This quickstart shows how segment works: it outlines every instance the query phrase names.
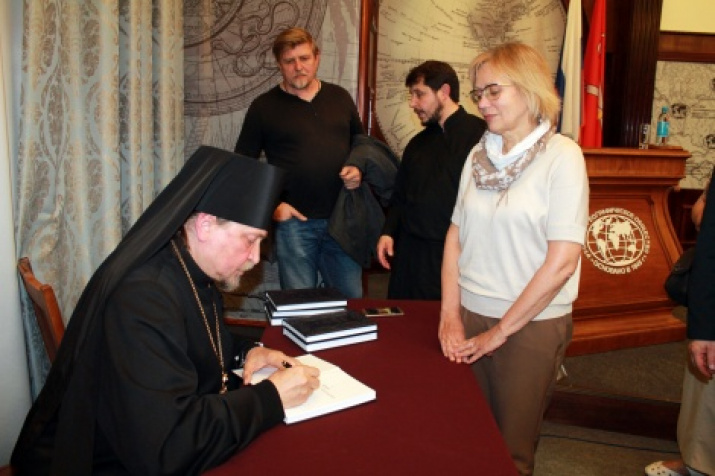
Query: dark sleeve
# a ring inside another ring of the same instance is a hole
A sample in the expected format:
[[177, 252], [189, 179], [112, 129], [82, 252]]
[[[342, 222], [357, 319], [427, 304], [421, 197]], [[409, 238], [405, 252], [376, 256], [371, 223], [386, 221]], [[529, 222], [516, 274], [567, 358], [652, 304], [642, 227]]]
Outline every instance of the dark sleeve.
[[247, 112], [235, 147], [234, 152], [250, 157], [258, 158], [263, 148], [263, 134], [260, 115], [258, 111], [259, 105], [255, 100], [249, 107]]
[[109, 301], [105, 320], [105, 349], [99, 394], [98, 423], [112, 449], [125, 466], [134, 474], [197, 474], [222, 462], [237, 450], [243, 448], [260, 433], [277, 424], [285, 417], [277, 390], [270, 381], [253, 386], [245, 386], [222, 395], [212, 392], [205, 376], [209, 373], [212, 386], [216, 378], [217, 362], [210, 347], [199, 342], [200, 332], [187, 332], [185, 321], [186, 303], [160, 283], [137, 280], [124, 285]]
[[695, 255], [688, 288], [688, 302], [687, 337], [690, 339], [715, 341], [715, 209], [713, 193], [714, 187], [708, 187], [701, 228], [697, 238]]
[[409, 144], [408, 144], [397, 172], [389, 206], [386, 213], [385, 222], [383, 226], [382, 234], [390, 236], [395, 240], [399, 233], [399, 229], [406, 199], [406, 192], [407, 170], [409, 166]]

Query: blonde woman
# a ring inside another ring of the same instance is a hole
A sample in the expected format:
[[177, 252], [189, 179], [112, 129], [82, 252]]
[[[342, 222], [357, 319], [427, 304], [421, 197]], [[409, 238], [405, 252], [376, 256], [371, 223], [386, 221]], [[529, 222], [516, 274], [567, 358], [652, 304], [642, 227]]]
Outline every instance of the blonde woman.
[[581, 249], [584, 242], [588, 215], [588, 183], [583, 155], [577, 143], [554, 132], [560, 105], [546, 61], [532, 48], [519, 42], [499, 46], [480, 55], [474, 61], [471, 72], [473, 87], [471, 96], [488, 125], [488, 130], [471, 152], [463, 170], [456, 204], [446, 239], [442, 272], [443, 293], [439, 337], [444, 356], [455, 362], [470, 364], [521, 475], [532, 475], [541, 422], [572, 332], [571, 311], [578, 289]]

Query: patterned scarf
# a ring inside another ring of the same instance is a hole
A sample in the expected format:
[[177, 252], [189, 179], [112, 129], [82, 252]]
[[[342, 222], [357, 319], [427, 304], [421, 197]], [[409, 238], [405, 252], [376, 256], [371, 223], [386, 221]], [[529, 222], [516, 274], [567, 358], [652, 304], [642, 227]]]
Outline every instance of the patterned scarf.
[[534, 141], [523, 154], [501, 169], [497, 168], [488, 153], [486, 143], [489, 132], [485, 134], [475, 148], [472, 158], [473, 174], [477, 188], [506, 192], [510, 186], [532, 162], [538, 153], [542, 151], [555, 132], [555, 128], [548, 124], [545, 131], [540, 136], [537, 131], [535, 137], [530, 136], [515, 147], [523, 146], [525, 141]]

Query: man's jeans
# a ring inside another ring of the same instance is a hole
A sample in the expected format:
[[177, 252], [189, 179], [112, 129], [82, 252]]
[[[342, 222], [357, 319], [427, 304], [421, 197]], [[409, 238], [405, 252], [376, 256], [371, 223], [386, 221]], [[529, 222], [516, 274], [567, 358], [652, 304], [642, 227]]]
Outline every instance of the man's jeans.
[[304, 222], [293, 218], [276, 224], [276, 243], [280, 281], [282, 289], [313, 288], [319, 285], [319, 275], [326, 286], [336, 288], [349, 298], [362, 298], [362, 267], [345, 253], [337, 242], [328, 234], [328, 219], [310, 219]]

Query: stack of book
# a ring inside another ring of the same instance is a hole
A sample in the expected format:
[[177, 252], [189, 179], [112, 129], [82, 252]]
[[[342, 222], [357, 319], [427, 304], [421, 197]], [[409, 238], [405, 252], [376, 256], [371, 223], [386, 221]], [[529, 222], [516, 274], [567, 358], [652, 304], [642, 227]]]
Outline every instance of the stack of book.
[[265, 293], [266, 299], [265, 308], [267, 317], [271, 325], [282, 325], [283, 319], [296, 317], [329, 313], [344, 310], [347, 305], [347, 299], [341, 292], [334, 288], [324, 287], [326, 288], [317, 288], [282, 290], [270, 290]]
[[351, 309], [345, 309], [340, 311], [321, 314], [290, 318], [283, 321], [283, 334], [304, 350], [308, 352], [373, 340], [377, 339], [377, 327], [376, 323], [359, 312]]

